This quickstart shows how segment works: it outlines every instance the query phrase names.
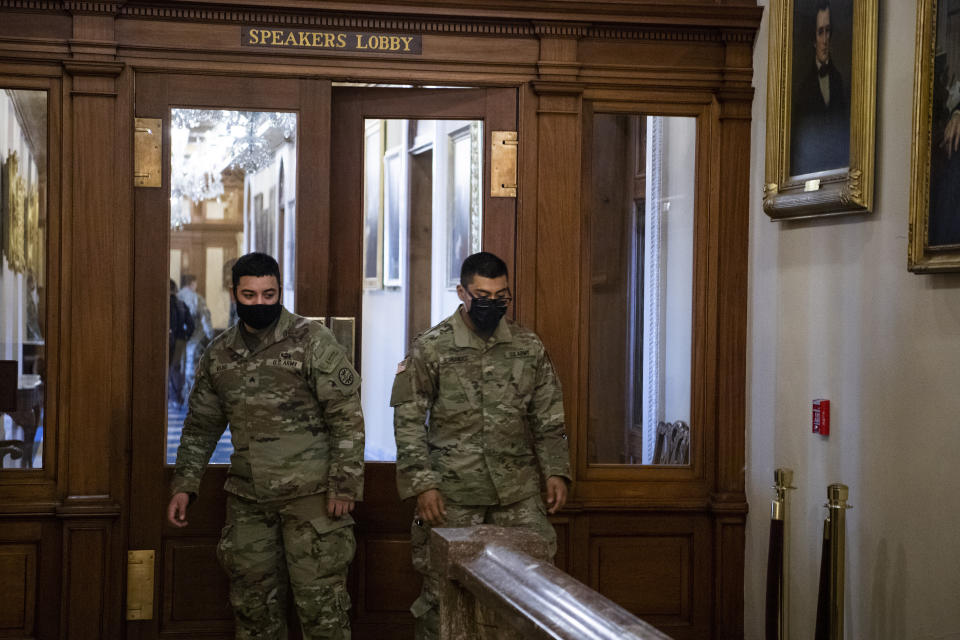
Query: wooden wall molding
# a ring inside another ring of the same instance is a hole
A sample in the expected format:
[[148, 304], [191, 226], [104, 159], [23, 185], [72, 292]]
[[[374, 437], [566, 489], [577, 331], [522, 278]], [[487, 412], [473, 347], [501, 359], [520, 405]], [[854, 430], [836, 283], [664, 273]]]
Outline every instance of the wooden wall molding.
[[294, 13], [276, 8], [226, 8], [221, 5], [182, 5], [172, 2], [152, 4], [129, 4], [121, 1], [109, 2], [30, 0], [0, 0], [0, 9], [18, 9], [31, 11], [79, 14], [114, 15], [122, 18], [174, 20], [181, 21], [349, 29], [460, 35], [487, 35], [521, 37], [569, 37], [608, 40], [674, 41], [679, 42], [738, 42], [752, 45], [755, 39], [754, 16], [748, 13], [731, 24], [728, 18], [716, 28], [704, 28], [700, 21], [708, 23], [717, 19], [705, 14], [698, 20], [695, 12], [684, 17], [685, 25], [672, 25], [669, 15], [664, 13], [659, 24], [626, 24], [615, 16], [599, 16], [597, 20], [586, 22], [573, 15], [568, 19], [560, 13], [555, 21], [545, 22], [515, 16], [516, 10], [500, 18], [405, 16], [384, 17], [375, 14], [337, 13], [313, 10]]
[[108, 1], [71, 0], [67, 0], [63, 2], [63, 8], [67, 11], [73, 14], [115, 15], [126, 0]]
[[126, 65], [122, 62], [90, 61], [75, 61], [69, 60], [63, 62], [63, 67], [70, 75], [75, 77], [82, 76], [99, 76], [113, 78], [118, 77], [123, 71]]
[[0, 0], [0, 8], [7, 8], [15, 10], [54, 12], [63, 13], [65, 9], [63, 1], [39, 0]]
[[122, 513], [122, 507], [108, 496], [69, 496], [65, 501], [57, 506], [55, 511], [57, 516], [62, 519], [73, 518], [118, 518]]
[[[545, 104], [544, 98], [551, 97], [570, 97], [575, 98], [579, 101], [582, 97], [586, 87], [585, 83], [547, 80], [533, 81], [531, 85], [535, 93], [541, 97], [539, 112], [543, 112], [543, 108]], [[572, 115], [580, 113], [580, 107], [579, 102], [575, 105], [570, 105], [568, 110], [562, 111]]]

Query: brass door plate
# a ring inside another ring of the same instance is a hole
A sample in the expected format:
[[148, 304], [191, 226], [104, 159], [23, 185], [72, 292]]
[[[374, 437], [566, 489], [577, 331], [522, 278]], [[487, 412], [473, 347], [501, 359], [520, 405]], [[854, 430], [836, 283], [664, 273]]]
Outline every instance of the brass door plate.
[[155, 550], [128, 550], [126, 619], [131, 621], [142, 620], [151, 620], [153, 616]]
[[518, 132], [514, 131], [491, 131], [491, 197], [517, 197]]
[[162, 186], [162, 120], [157, 118], [135, 118], [135, 152], [134, 185], [138, 187], [152, 187], [156, 188]]

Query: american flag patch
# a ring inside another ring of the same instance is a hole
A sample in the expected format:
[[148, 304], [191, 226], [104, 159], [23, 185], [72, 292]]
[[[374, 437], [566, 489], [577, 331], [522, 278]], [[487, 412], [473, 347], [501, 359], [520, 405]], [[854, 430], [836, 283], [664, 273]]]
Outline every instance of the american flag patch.
[[398, 374], [403, 372], [406, 370], [407, 362], [406, 360], [401, 360], [398, 364], [396, 373]]

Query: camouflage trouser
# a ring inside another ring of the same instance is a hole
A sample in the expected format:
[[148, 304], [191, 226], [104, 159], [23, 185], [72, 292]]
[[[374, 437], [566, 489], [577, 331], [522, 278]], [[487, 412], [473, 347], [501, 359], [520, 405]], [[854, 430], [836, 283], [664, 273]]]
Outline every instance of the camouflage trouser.
[[291, 587], [305, 639], [350, 639], [349, 612], [350, 602], [345, 583], [349, 564], [355, 553], [355, 543], [352, 528], [353, 520], [348, 516], [335, 520], [326, 515], [326, 494], [319, 494], [286, 502], [265, 504], [252, 502], [235, 496], [228, 496], [226, 522], [217, 551], [218, 557], [230, 579], [230, 600], [234, 609], [237, 639], [279, 640], [286, 638], [286, 609], [288, 580]]
[[[445, 503], [446, 519], [442, 527], [465, 527], [487, 524], [528, 529], [539, 535], [546, 542], [551, 559], [556, 553], [556, 533], [547, 518], [546, 509], [540, 494], [536, 494], [510, 505], [486, 505], [476, 506]], [[430, 571], [429, 550], [430, 525], [415, 514], [411, 530], [412, 556], [414, 568], [424, 577], [421, 593], [411, 607], [415, 619], [415, 636], [417, 640], [433, 640], [438, 637], [439, 613], [436, 606], [439, 589], [438, 577]]]

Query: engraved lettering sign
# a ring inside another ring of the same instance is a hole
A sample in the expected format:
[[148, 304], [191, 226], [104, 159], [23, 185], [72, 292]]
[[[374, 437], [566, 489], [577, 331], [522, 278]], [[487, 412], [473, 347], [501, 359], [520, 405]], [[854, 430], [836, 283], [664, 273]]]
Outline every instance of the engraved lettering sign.
[[241, 31], [241, 46], [252, 47], [288, 48], [402, 55], [422, 55], [422, 36], [411, 34], [398, 34], [321, 30], [281, 29], [255, 26], [244, 26]]

